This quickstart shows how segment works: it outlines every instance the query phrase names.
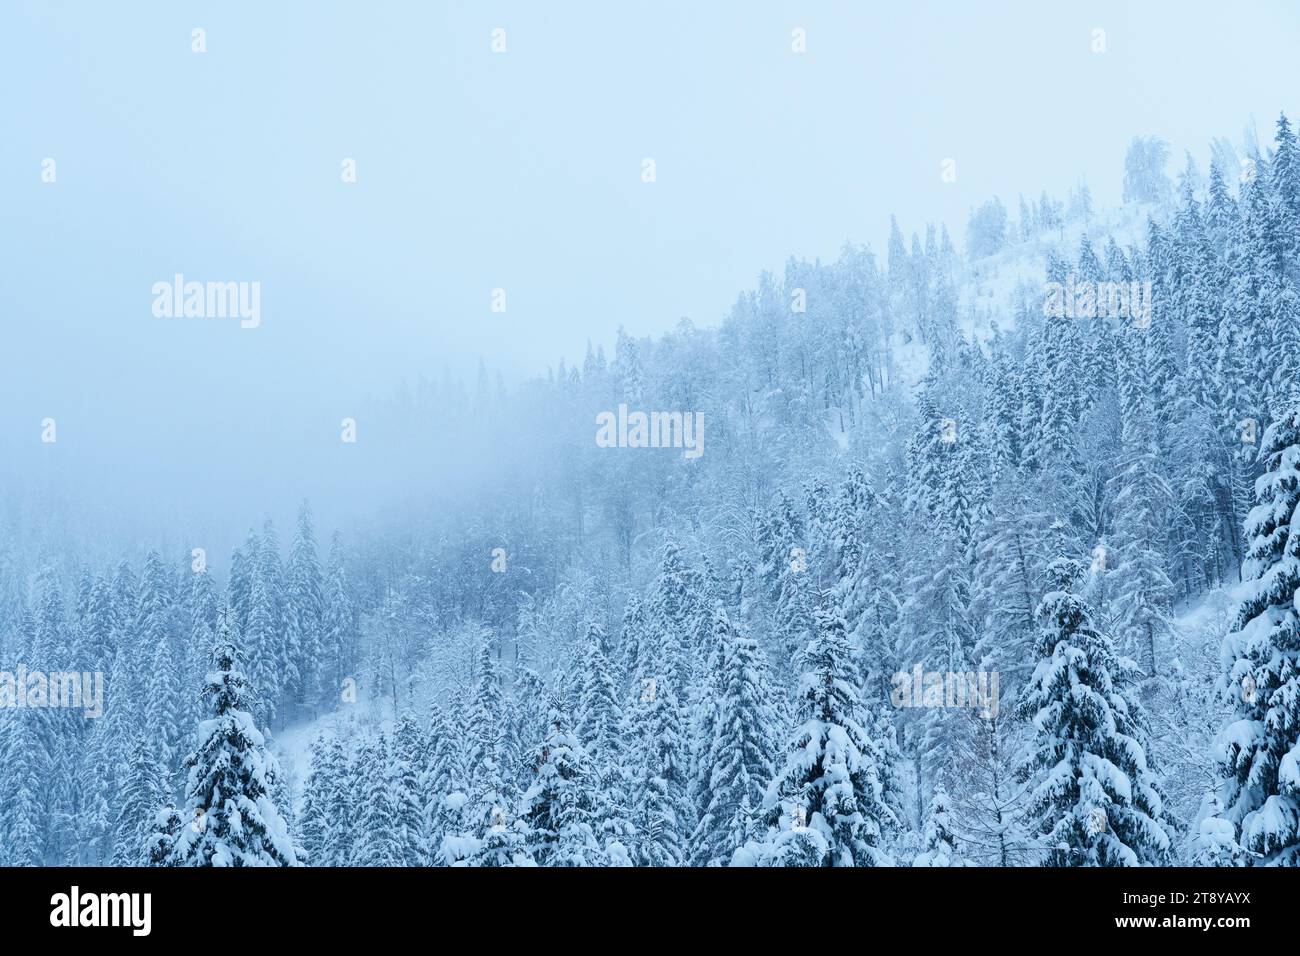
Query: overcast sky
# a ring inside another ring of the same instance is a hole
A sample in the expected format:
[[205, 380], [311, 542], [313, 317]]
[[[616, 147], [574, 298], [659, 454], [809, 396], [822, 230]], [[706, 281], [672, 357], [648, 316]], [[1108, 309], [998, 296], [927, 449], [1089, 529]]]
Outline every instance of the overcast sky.
[[[1124, 148], [1134, 134], [1159, 134], [1181, 152], [1191, 146], [1204, 169], [1211, 136], [1239, 137], [1252, 115], [1265, 139], [1295, 85], [1300, 16], [1296, 3], [863, 3], [804, 2], [560, 3], [75, 3], [8, 0], [0, 16], [0, 301], [0, 480], [33, 476], [42, 418], [59, 421], [59, 481], [127, 488], [99, 506], [220, 501], [258, 513], [314, 489], [287, 449], [320, 423], [322, 440], [337, 441], [337, 420], [363, 399], [422, 373], [471, 370], [480, 356], [512, 381], [581, 355], [587, 338], [610, 346], [619, 324], [638, 334], [669, 330], [683, 315], [712, 326], [763, 268], [780, 269], [788, 256], [832, 258], [847, 239], [883, 248], [891, 211], [908, 231], [942, 220], [960, 241], [969, 208], [997, 193], [1013, 212], [1017, 192], [1059, 194], [1086, 178], [1098, 204], [1118, 203]], [[234, 320], [156, 319], [150, 287], [179, 273], [188, 279], [261, 282], [261, 326], [242, 330]], [[506, 312], [490, 311], [492, 289], [506, 289]], [[943, 159], [956, 159], [957, 182], [941, 182]], [[806, 54], [791, 51], [793, 29], [806, 30]], [[341, 182], [344, 159], [356, 160], [357, 183]], [[205, 30], [206, 53], [192, 52], [193, 28]], [[42, 161], [53, 158], [57, 181], [42, 183]], [[657, 182], [641, 181], [645, 158], [655, 160]], [[505, 53], [492, 52], [493, 29], [505, 30]], [[1093, 53], [1094, 29], [1105, 30], [1105, 53]]]

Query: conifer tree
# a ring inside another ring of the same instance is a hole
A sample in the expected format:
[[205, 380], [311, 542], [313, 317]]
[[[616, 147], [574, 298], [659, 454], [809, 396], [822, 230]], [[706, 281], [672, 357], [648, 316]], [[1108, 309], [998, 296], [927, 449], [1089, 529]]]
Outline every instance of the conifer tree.
[[489, 867], [529, 865], [531, 861], [525, 846], [526, 828], [515, 812], [516, 800], [506, 775], [505, 759], [507, 751], [502, 689], [491, 646], [486, 640], [479, 650], [478, 675], [468, 713], [468, 789], [461, 816], [462, 836], [458, 838], [444, 837], [443, 854], [448, 861], [456, 865]]
[[435, 703], [431, 708], [428, 732], [429, 747], [420, 784], [424, 792], [425, 822], [430, 864], [443, 866], [447, 862], [442, 850], [444, 837], [456, 835], [459, 831], [459, 815], [452, 803], [454, 793], [463, 797], [465, 771], [456, 734], [442, 708]]
[[951, 820], [949, 799], [946, 790], [941, 786], [937, 786], [932, 796], [924, 834], [924, 851], [914, 859], [912, 865], [916, 867], [945, 867], [960, 865], [957, 860], [954, 847], [956, 842]]
[[574, 735], [583, 745], [590, 759], [595, 777], [593, 823], [598, 841], [603, 846], [608, 840], [631, 841], [632, 835], [627, 820], [629, 797], [619, 736], [623, 721], [620, 692], [604, 647], [604, 631], [598, 624], [591, 624], [588, 630], [585, 652], [580, 661], [582, 667], [577, 723]]
[[358, 768], [365, 782], [365, 795], [357, 821], [352, 865], [364, 867], [388, 867], [405, 865], [404, 834], [392, 772], [391, 748], [385, 735], [381, 733], [362, 747], [358, 756]]
[[252, 576], [249, 595], [247, 624], [242, 634], [244, 650], [251, 662], [251, 710], [258, 724], [263, 727], [270, 726], [277, 714], [282, 671], [277, 664], [281, 640], [276, 624], [277, 614], [265, 576], [259, 571]]
[[634, 702], [630, 711], [637, 753], [632, 776], [632, 822], [636, 832], [636, 858], [639, 864], [649, 866], [679, 866], [683, 858], [683, 832], [687, 826], [687, 801], [685, 796], [686, 750], [676, 699], [669, 688], [658, 689], [655, 678], [650, 678], [641, 698]]
[[1125, 866], [1167, 864], [1172, 858], [1171, 828], [1158, 780], [1147, 754], [1143, 712], [1135, 697], [1123, 686], [1132, 664], [1117, 657], [1110, 640], [1094, 628], [1091, 609], [1072, 591], [1084, 571], [1078, 562], [1061, 557], [1048, 568], [1050, 589], [1037, 608], [1041, 626], [1037, 648], [1038, 664], [1017, 705], [1021, 717], [1032, 721], [1037, 733], [1035, 748], [1020, 773], [1035, 785], [1026, 810], [1042, 834], [1046, 866]]
[[[249, 661], [252, 681], [264, 709], [263, 720], [268, 728], [277, 717], [286, 718], [293, 690], [301, 684], [299, 661], [291, 629], [287, 582], [280, 550], [279, 536], [270, 519], [264, 522], [256, 575], [250, 599], [250, 630], [254, 613], [258, 615], [259, 631], [258, 657]], [[246, 653], [252, 653], [252, 645], [246, 644]]]
[[151, 551], [147, 556], [139, 587], [138, 605], [132, 616], [131, 642], [127, 646], [132, 656], [130, 661], [134, 674], [147, 679], [160, 646], [170, 643], [171, 595], [166, 570], [157, 551]]
[[356, 629], [355, 610], [350, 596], [344, 564], [341, 536], [336, 532], [332, 540], [329, 571], [325, 586], [325, 608], [322, 626], [322, 668], [328, 676], [322, 679], [322, 697], [327, 700], [336, 700], [344, 678], [355, 671], [354, 644]]
[[151, 835], [147, 842], [144, 855], [144, 865], [152, 867], [173, 866], [177, 865], [174, 849], [177, 838], [183, 825], [182, 819], [178, 811], [172, 806], [168, 805], [159, 810], [154, 816]]
[[145, 725], [150, 739], [156, 742], [164, 786], [169, 793], [172, 789], [173, 776], [183, 758], [182, 721], [186, 715], [182, 695], [182, 679], [180, 655], [176, 645], [165, 636], [155, 647], [150, 670], [149, 693], [145, 708]]
[[412, 714], [406, 713], [399, 720], [394, 734], [391, 761], [391, 773], [397, 822], [399, 829], [403, 863], [408, 866], [426, 866], [429, 856], [426, 822], [425, 792], [421, 784], [430, 743]]
[[529, 851], [538, 866], [587, 866], [599, 864], [600, 852], [595, 823], [596, 804], [594, 794], [599, 784], [599, 780], [580, 741], [567, 728], [567, 722], [558, 709], [551, 712], [549, 731], [534, 756], [535, 780], [522, 797], [522, 820], [527, 829]]
[[115, 652], [120, 629], [110, 585], [106, 580], [100, 579], [94, 582], [89, 595], [82, 632], [82, 651], [86, 664], [91, 671], [107, 672], [111, 666]]
[[0, 707], [0, 755], [9, 774], [6, 783], [6, 799], [0, 803], [0, 832], [6, 836], [0, 843], [0, 864], [15, 867], [44, 865], [47, 813], [43, 798], [49, 761], [42, 738], [35, 731], [33, 712]]
[[867, 866], [888, 865], [884, 834], [897, 824], [881, 779], [882, 756], [879, 745], [867, 735], [873, 720], [859, 697], [859, 682], [843, 620], [833, 611], [821, 608], [817, 615], [817, 635], [803, 654], [796, 728], [787, 745], [784, 761], [765, 793], [762, 809], [769, 831], [763, 851], [766, 861], [778, 865], [823, 866]]
[[185, 810], [181, 815], [189, 824], [181, 829], [174, 850], [178, 866], [294, 866], [298, 862], [284, 817], [271, 799], [268, 781], [269, 758], [262, 735], [249, 712], [249, 695], [239, 656], [232, 641], [229, 608], [220, 609], [217, 638], [211, 673], [203, 692], [208, 718], [200, 723], [197, 746], [184, 763], [188, 773]]
[[1105, 562], [1114, 579], [1112, 587], [1118, 614], [1117, 624], [1124, 640], [1123, 647], [1143, 656], [1149, 675], [1157, 673], [1157, 642], [1167, 636], [1169, 629], [1169, 611], [1174, 589], [1165, 569], [1160, 543], [1164, 540], [1163, 514], [1173, 495], [1157, 468], [1152, 416], [1141, 386], [1141, 372], [1132, 366], [1132, 357], [1122, 363], [1121, 402], [1123, 456], [1116, 476], [1112, 480], [1115, 491], [1116, 526], [1115, 530], [1116, 558]]
[[110, 862], [111, 866], [138, 866], [146, 864], [149, 847], [149, 838], [154, 832], [155, 817], [169, 802], [170, 798], [163, 781], [162, 763], [148, 736], [140, 733], [134, 738], [132, 763], [125, 781], [125, 789], [115, 828], [113, 853]]
[[1300, 861], [1300, 632], [1296, 601], [1300, 586], [1300, 535], [1293, 534], [1300, 497], [1300, 406], [1293, 402], [1264, 433], [1259, 453], [1265, 472], [1256, 485], [1256, 503], [1247, 520], [1246, 533], [1249, 542], [1244, 569], [1248, 586], [1221, 654], [1223, 688], [1234, 704], [1233, 719], [1219, 735], [1214, 747], [1223, 778], [1222, 795], [1223, 817], [1236, 828], [1239, 843], [1262, 865], [1297, 865]]
[[295, 535], [289, 561], [287, 602], [289, 635], [287, 640], [289, 651], [299, 664], [296, 685], [287, 688], [298, 708], [315, 705], [322, 693], [320, 663], [325, 647], [323, 634], [326, 618], [324, 581], [318, 560], [310, 506], [304, 501], [299, 510]]
[[341, 738], [337, 735], [332, 735], [324, 753], [324, 768], [321, 781], [322, 789], [314, 804], [324, 816], [321, 824], [325, 831], [322, 855], [310, 862], [316, 866], [345, 866], [351, 862], [358, 842], [359, 819], [361, 808], [357, 801], [357, 768]]
[[682, 713], [668, 661], [678, 648], [670, 630], [660, 645], [649, 644], [642, 649], [639, 678], [631, 690], [631, 701], [624, 715], [629, 727], [624, 736], [635, 742], [629, 770], [632, 824], [636, 831], [636, 860], [643, 866], [677, 866], [682, 860], [684, 838], [688, 831], [690, 810], [687, 795], [689, 749], [682, 720]]
[[701, 759], [700, 786], [692, 794], [703, 810], [691, 841], [690, 862], [695, 865], [727, 864], [735, 850], [759, 834], [759, 810], [767, 785], [774, 773], [772, 761], [776, 719], [766, 677], [766, 663], [756, 643], [738, 631], [719, 604], [712, 615], [715, 640], [721, 651], [711, 697], [701, 703], [714, 713], [708, 724], [711, 734]]

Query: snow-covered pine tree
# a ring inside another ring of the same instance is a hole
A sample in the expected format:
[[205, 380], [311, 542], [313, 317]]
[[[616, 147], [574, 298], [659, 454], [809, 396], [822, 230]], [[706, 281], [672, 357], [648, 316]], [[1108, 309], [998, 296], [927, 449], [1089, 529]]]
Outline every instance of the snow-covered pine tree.
[[173, 806], [168, 805], [160, 809], [155, 815], [152, 821], [152, 830], [144, 851], [144, 865], [153, 867], [176, 866], [177, 862], [174, 853], [175, 843], [183, 824], [180, 814]]
[[413, 715], [407, 712], [399, 719], [394, 733], [391, 760], [391, 772], [397, 820], [404, 866], [427, 866], [429, 856], [426, 822], [425, 792], [420, 782], [425, 774], [430, 743]]
[[[507, 709], [503, 717], [505, 755], [504, 760], [505, 773], [513, 792], [521, 793], [531, 786], [535, 775], [534, 759], [536, 751], [547, 731], [549, 715], [554, 703], [552, 696], [541, 677], [529, 666], [516, 662], [514, 684]], [[577, 673], [571, 685], [580, 691], [583, 674]]]
[[1116, 656], [1110, 639], [1094, 628], [1091, 611], [1073, 591], [1084, 570], [1077, 561], [1060, 557], [1048, 567], [1049, 588], [1036, 613], [1042, 623], [1037, 646], [1038, 662], [1017, 706], [1020, 716], [1033, 722], [1038, 737], [1020, 775], [1035, 784], [1026, 809], [1043, 838], [1046, 866], [1122, 866], [1168, 864], [1172, 858], [1172, 829], [1156, 774], [1147, 754], [1143, 709], [1124, 683], [1134, 665]]
[[883, 837], [897, 823], [880, 778], [881, 751], [866, 730], [875, 723], [860, 697], [860, 685], [844, 623], [835, 611], [823, 608], [817, 612], [817, 635], [802, 655], [796, 730], [787, 745], [783, 763], [767, 789], [761, 810], [770, 830], [757, 854], [758, 861], [773, 865], [824, 866], [876, 866], [890, 863]]
[[1104, 561], [1111, 580], [1108, 589], [1117, 613], [1116, 627], [1122, 636], [1122, 647], [1143, 659], [1148, 674], [1154, 675], [1159, 667], [1158, 646], [1169, 636], [1169, 611], [1174, 588], [1167, 574], [1160, 546], [1165, 539], [1164, 516], [1173, 494], [1157, 468], [1155, 430], [1138, 349], [1144, 340], [1141, 331], [1131, 329], [1126, 335], [1129, 341], [1121, 353], [1119, 380], [1123, 454], [1117, 473], [1112, 480], [1115, 513], [1115, 558]]
[[[264, 523], [261, 537], [262, 549], [259, 555], [257, 580], [263, 592], [271, 627], [264, 648], [265, 655], [249, 661], [253, 686], [259, 690], [262, 702], [272, 708], [267, 711], [265, 726], [271, 726], [275, 718], [279, 716], [281, 727], [290, 715], [291, 695], [288, 691], [301, 683], [297, 651], [292, 642], [294, 637], [290, 625], [291, 611], [288, 598], [288, 584], [281, 552], [279, 535], [269, 517]], [[252, 648], [244, 648], [250, 654]]]
[[144, 569], [139, 585], [138, 604], [132, 616], [134, 622], [129, 642], [125, 644], [132, 656], [131, 663], [135, 674], [143, 678], [151, 674], [152, 665], [159, 645], [170, 642], [169, 624], [171, 617], [171, 589], [166, 569], [158, 552], [152, 550], [146, 557]]
[[200, 718], [201, 701], [193, 689], [201, 687], [214, 647], [219, 600], [212, 574], [205, 568], [190, 574], [188, 638], [184, 643], [183, 685], [185, 689], [182, 700], [184, 726], [197, 722]]
[[924, 833], [924, 851], [913, 859], [912, 867], [949, 867], [961, 864], [956, 856], [954, 835], [950, 811], [950, 803], [946, 790], [941, 785], [936, 787], [932, 795]]
[[292, 866], [298, 863], [285, 820], [271, 798], [267, 781], [268, 759], [264, 740], [249, 711], [249, 698], [238, 652], [233, 645], [229, 607], [219, 611], [217, 639], [212, 668], [203, 691], [208, 717], [199, 724], [195, 749], [184, 763], [188, 773], [184, 819], [174, 850], [178, 866]]
[[149, 672], [149, 693], [145, 707], [145, 726], [150, 739], [156, 743], [163, 784], [169, 793], [173, 790], [174, 776], [180, 765], [184, 736], [181, 722], [187, 716], [182, 687], [181, 657], [177, 645], [168, 637], [163, 637], [154, 648], [152, 662]]
[[88, 600], [82, 633], [82, 651], [87, 665], [91, 671], [108, 672], [112, 664], [120, 631], [120, 626], [113, 603], [111, 587], [106, 580], [98, 579], [93, 584]]
[[310, 746], [310, 768], [304, 787], [298, 833], [305, 855], [305, 863], [312, 866], [325, 866], [331, 850], [331, 821], [327, 806], [327, 793], [329, 785], [329, 774], [332, 768], [328, 767], [328, 742], [322, 734]]
[[713, 696], [700, 703], [712, 711], [712, 719], [706, 723], [712, 733], [700, 759], [700, 784], [692, 795], [703, 809], [691, 841], [690, 862], [694, 865], [724, 865], [729, 862], [735, 850], [760, 833], [759, 811], [766, 788], [774, 773], [771, 755], [774, 748], [776, 717], [766, 676], [767, 666], [761, 650], [752, 639], [740, 633], [719, 603], [713, 613], [714, 642], [720, 650], [717, 679], [712, 686]]
[[250, 528], [249, 533], [242, 548], [235, 548], [232, 554], [227, 600], [232, 612], [232, 625], [236, 634], [244, 634], [247, 628], [253, 579], [256, 575], [258, 558], [261, 548], [261, 542], [254, 529]]
[[134, 737], [131, 766], [125, 781], [125, 790], [115, 827], [114, 849], [108, 865], [129, 867], [145, 865], [148, 861], [149, 840], [155, 830], [155, 819], [159, 811], [170, 803], [170, 795], [163, 781], [164, 773], [161, 759], [149, 736], [142, 733]]
[[356, 618], [347, 580], [341, 535], [336, 531], [332, 539], [328, 577], [325, 583], [325, 609], [322, 627], [322, 667], [326, 676], [321, 678], [323, 700], [336, 700], [344, 678], [355, 671], [355, 656]]
[[906, 455], [907, 470], [906, 503], [908, 509], [933, 526], [938, 526], [943, 518], [940, 501], [942, 489], [948, 483], [947, 474], [951, 467], [951, 453], [955, 438], [955, 422], [940, 415], [932, 397], [926, 389], [918, 399], [916, 429], [907, 446]]
[[649, 625], [645, 603], [639, 595], [633, 594], [628, 597], [620, 627], [619, 656], [619, 670], [625, 683], [620, 689], [625, 691], [629, 685], [639, 684], [642, 667], [642, 648], [649, 639]]
[[358, 757], [358, 768], [365, 782], [365, 798], [357, 818], [352, 865], [362, 867], [389, 867], [405, 865], [404, 835], [392, 771], [391, 747], [385, 735], [381, 733], [361, 747]]
[[41, 736], [35, 730], [35, 712], [6, 707], [0, 709], [0, 757], [8, 771], [5, 787], [6, 797], [0, 804], [0, 832], [6, 836], [0, 843], [0, 865], [15, 867], [44, 865], [47, 816], [43, 795], [47, 781], [43, 777], [49, 765], [48, 754]]
[[515, 812], [516, 800], [506, 776], [504, 762], [507, 746], [501, 683], [490, 642], [485, 640], [481, 646], [478, 658], [478, 675], [468, 713], [468, 789], [460, 820], [463, 831], [459, 836], [444, 835], [442, 850], [444, 858], [453, 865], [493, 867], [531, 865], [526, 848], [526, 828]]
[[288, 652], [295, 656], [297, 663], [296, 682], [286, 689], [296, 709], [314, 708], [322, 695], [321, 659], [325, 648], [323, 636], [326, 614], [325, 585], [318, 559], [310, 506], [305, 500], [299, 509], [295, 534], [288, 565], [287, 598]]
[[527, 840], [530, 853], [538, 865], [568, 867], [597, 865], [601, 858], [595, 823], [595, 792], [600, 782], [580, 741], [567, 728], [567, 721], [557, 708], [551, 712], [549, 731], [534, 756], [536, 778], [521, 799], [521, 817], [527, 829]]
[[792, 547], [780, 569], [779, 582], [770, 631], [776, 642], [775, 650], [780, 653], [779, 661], [788, 662], [784, 672], [789, 673], [792, 665], [814, 634], [816, 594], [814, 574], [809, 568], [807, 554], [800, 547]]
[[628, 792], [620, 735], [623, 723], [623, 712], [620, 702], [621, 696], [611, 663], [604, 650], [604, 632], [597, 623], [589, 626], [584, 654], [580, 661], [580, 695], [575, 735], [583, 744], [590, 758], [595, 777], [593, 823], [600, 846], [613, 839], [627, 845], [633, 838], [632, 828], [628, 825]]
[[[681, 863], [690, 809], [686, 791], [689, 757], [689, 749], [671, 663], [682, 652], [674, 630], [661, 631], [662, 640], [657, 643], [650, 639], [653, 631], [644, 636], [624, 718], [628, 728], [622, 735], [633, 743], [628, 765], [631, 819], [636, 832], [634, 854], [639, 865], [675, 866]], [[665, 619], [661, 612], [654, 617]]]
[[259, 569], [251, 574], [247, 624], [242, 633], [242, 642], [245, 654], [251, 665], [250, 710], [259, 726], [266, 727], [273, 722], [278, 711], [281, 672], [277, 664], [282, 637], [277, 628], [277, 611], [266, 577]]
[[452, 806], [453, 793], [462, 798], [467, 787], [459, 738], [443, 709], [436, 702], [431, 706], [428, 731], [429, 749], [425, 759], [424, 775], [420, 783], [424, 791], [425, 821], [430, 865], [445, 866], [447, 861], [442, 851], [444, 838], [460, 833], [460, 808]]
[[649, 613], [652, 630], [659, 638], [659, 680], [669, 682], [679, 705], [685, 705], [692, 680], [691, 651], [693, 647], [693, 626], [698, 615], [698, 604], [701, 598], [694, 588], [695, 581], [683, 558], [679, 547], [671, 541], [665, 545], [658, 575], [653, 585]]
[[356, 849], [360, 810], [356, 797], [356, 768], [346, 745], [338, 734], [331, 736], [324, 755], [323, 794], [318, 803], [324, 815], [327, 836], [322, 857], [309, 862], [316, 866], [345, 866], [350, 864]]
[[1294, 533], [1300, 502], [1300, 405], [1293, 401], [1264, 432], [1259, 453], [1265, 472], [1256, 484], [1256, 503], [1246, 521], [1245, 595], [1222, 649], [1222, 688], [1234, 702], [1233, 719], [1219, 735], [1214, 747], [1224, 781], [1221, 796], [1225, 817], [1237, 830], [1239, 843], [1262, 865], [1300, 865], [1300, 614], [1296, 611], [1300, 592], [1300, 535]]

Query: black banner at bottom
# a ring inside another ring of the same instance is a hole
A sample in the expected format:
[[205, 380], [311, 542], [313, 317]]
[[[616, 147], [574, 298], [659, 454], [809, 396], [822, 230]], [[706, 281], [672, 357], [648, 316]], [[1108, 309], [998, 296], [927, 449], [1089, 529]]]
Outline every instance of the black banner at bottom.
[[[1069, 933], [1197, 933], [1229, 942], [1239, 933], [1294, 931], [1298, 881], [1295, 869], [1142, 869], [1120, 870], [988, 869], [773, 870], [769, 869], [654, 870], [288, 869], [242, 870], [52, 868], [0, 870], [0, 920], [6, 943], [78, 933], [83, 944], [93, 935], [105, 938], [206, 941], [231, 930], [257, 931], [257, 942], [372, 941], [394, 933], [473, 930], [499, 944], [517, 934], [521, 940], [567, 933], [614, 921], [648, 936], [691, 928], [692, 938], [729, 941], [771, 931], [785, 920], [829, 919], [829, 925], [852, 920], [860, 931], [874, 925], [893, 935], [911, 924], [924, 934], [967, 927], [1063, 930]], [[828, 905], [842, 908], [838, 916], [816, 911]], [[576, 921], [566, 930], [554, 921]]]

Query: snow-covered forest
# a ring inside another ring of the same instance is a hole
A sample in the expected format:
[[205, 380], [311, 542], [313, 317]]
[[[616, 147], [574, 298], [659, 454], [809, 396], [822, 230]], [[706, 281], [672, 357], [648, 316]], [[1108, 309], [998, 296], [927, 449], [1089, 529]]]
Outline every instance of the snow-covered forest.
[[[1085, 185], [1069, 196], [992, 200], [973, 211], [966, 236], [894, 224], [885, 254], [848, 244], [836, 262], [789, 260], [782, 275], [763, 274], [716, 328], [687, 322], [658, 339], [620, 334], [612, 356], [596, 348], [513, 390], [495, 384], [489, 359], [476, 386], [421, 382], [372, 413], [370, 428], [443, 437], [485, 477], [367, 527], [319, 533], [306, 501], [290, 529], [264, 521], [255, 486], [246, 490], [252, 530], [229, 556], [141, 549], [89, 568], [22, 499], [10, 496], [0, 514], [0, 864], [200, 866], [1251, 866], [1300, 864], [1300, 517], [1300, 160], [1293, 128], [1281, 117], [1268, 144], [1215, 145], [1171, 178], [1164, 143], [1138, 138], [1123, 161], [1124, 205], [1096, 209]], [[600, 420], [623, 407], [695, 419], [700, 452], [594, 441]], [[103, 673], [103, 716], [52, 704], [45, 675]]]

